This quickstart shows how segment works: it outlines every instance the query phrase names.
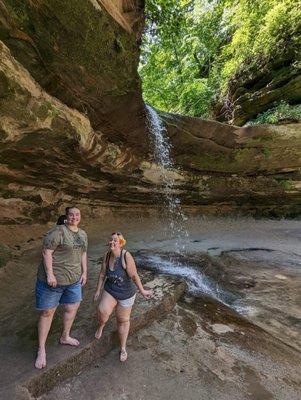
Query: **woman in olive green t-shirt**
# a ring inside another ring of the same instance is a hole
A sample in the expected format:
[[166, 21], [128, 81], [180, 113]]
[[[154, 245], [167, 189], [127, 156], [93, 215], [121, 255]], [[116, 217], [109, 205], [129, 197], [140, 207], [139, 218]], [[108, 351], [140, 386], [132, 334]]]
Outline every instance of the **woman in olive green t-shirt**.
[[46, 366], [46, 355], [45, 344], [51, 325], [54, 314], [58, 305], [63, 304], [65, 308], [63, 318], [63, 332], [60, 339], [60, 343], [75, 346], [79, 344], [78, 340], [70, 336], [70, 331], [82, 298], [82, 286], [87, 282], [87, 236], [85, 232], [78, 227], [81, 218], [80, 209], [73, 207], [68, 211], [66, 224], [57, 226], [48, 232], [45, 237], [43, 243], [43, 258], [38, 269], [36, 288], [36, 308], [41, 311], [38, 325], [39, 341], [39, 346], [38, 353], [35, 364], [36, 368], [41, 369]]

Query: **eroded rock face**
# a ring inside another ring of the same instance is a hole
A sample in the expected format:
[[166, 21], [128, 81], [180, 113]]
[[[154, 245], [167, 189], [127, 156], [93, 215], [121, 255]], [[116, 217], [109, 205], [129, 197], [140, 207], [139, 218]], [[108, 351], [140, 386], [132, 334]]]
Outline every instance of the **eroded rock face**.
[[[1, 207], [0, 221], [4, 224], [42, 222], [52, 219], [70, 203], [78, 203], [90, 216], [107, 206], [160, 204], [160, 197], [164, 191], [164, 180], [162, 171], [154, 161], [147, 128], [146, 117], [137, 70], [143, 18], [143, 1], [122, 1], [86, 0], [67, 2], [63, 8], [57, 0], [34, 1], [5, 0], [0, 3], [0, 76], [0, 95]], [[167, 172], [176, 181], [172, 191], [186, 204], [196, 205], [201, 212], [224, 213], [241, 211], [262, 215], [295, 215], [301, 212], [300, 154], [301, 149], [299, 124], [276, 127], [267, 126], [242, 128], [200, 119], [161, 113], [162, 118], [173, 146], [173, 156], [177, 170]]]
[[[43, 214], [43, 209], [57, 207], [61, 201], [70, 201], [75, 197], [88, 196], [95, 197], [101, 200], [109, 185], [114, 181], [121, 180], [126, 170], [128, 175], [137, 165], [137, 161], [131, 151], [123, 145], [119, 146], [104, 140], [102, 132], [93, 130], [87, 117], [75, 110], [68, 107], [47, 93], [34, 81], [29, 73], [12, 57], [10, 52], [4, 44], [0, 43], [1, 60], [0, 65], [0, 81], [2, 97], [0, 108], [1, 134], [1, 167], [2, 185], [1, 216], [4, 221], [12, 221], [23, 217], [24, 221], [32, 219], [39, 206], [42, 220], [47, 216]], [[119, 174], [118, 170], [123, 171]]]
[[282, 53], [275, 55], [274, 59], [254, 65], [248, 65], [244, 66], [244, 70], [236, 74], [229, 85], [227, 95], [215, 107], [213, 114], [214, 118], [220, 121], [227, 121], [234, 125], [241, 126], [261, 113], [272, 107], [274, 103], [283, 100], [291, 104], [297, 104], [301, 102], [301, 81], [300, 66], [296, 60], [296, 56], [300, 51], [297, 44], [290, 41], [287, 45], [287, 49]]
[[301, 124], [292, 124], [276, 126], [269, 125], [253, 126], [242, 128], [190, 117], [161, 113], [161, 117], [165, 121], [170, 139], [173, 145], [173, 157], [179, 167], [183, 170], [192, 172], [185, 180], [188, 189], [186, 193], [186, 202], [208, 206], [206, 210], [216, 213], [219, 209], [222, 213], [240, 210], [244, 213], [247, 209], [253, 214], [274, 216], [281, 215], [294, 215], [300, 213], [301, 189]]
[[135, 25], [140, 22], [141, 18], [141, 14], [139, 11], [143, 10], [144, 1], [134, 0], [96, 0], [95, 3], [100, 3], [106, 10], [115, 20], [117, 22], [127, 31], [131, 33], [136, 29]]
[[128, 140], [133, 144], [139, 135], [143, 124], [143, 105], [137, 68], [139, 59], [139, 47], [143, 22], [142, 1], [119, 1], [78, 0], [65, 2], [63, 7], [60, 0], [34, 1], [24, 0], [6, 0], [0, 3], [0, 38], [11, 50], [12, 54], [31, 74], [36, 81], [50, 94], [58, 98], [67, 105], [77, 109], [88, 116], [94, 129], [100, 129], [109, 136], [111, 141]]

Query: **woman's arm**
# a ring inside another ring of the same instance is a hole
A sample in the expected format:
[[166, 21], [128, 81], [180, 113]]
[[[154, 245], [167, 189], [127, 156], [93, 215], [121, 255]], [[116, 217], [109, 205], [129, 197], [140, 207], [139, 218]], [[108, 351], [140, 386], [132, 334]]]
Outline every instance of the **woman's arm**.
[[126, 269], [129, 276], [131, 278], [138, 288], [141, 294], [147, 299], [149, 299], [153, 297], [153, 291], [144, 289], [139, 276], [137, 272], [137, 270], [135, 262], [132, 256], [128, 251], [125, 255], [126, 260]]
[[44, 265], [47, 278], [47, 284], [50, 286], [55, 288], [57, 285], [57, 280], [53, 272], [53, 264], [52, 266], [53, 257], [52, 257], [54, 250], [43, 248], [42, 252], [43, 260]]
[[81, 286], [84, 286], [86, 284], [87, 280], [87, 252], [83, 252], [82, 256], [81, 257], [81, 263], [82, 273], [80, 278], [80, 282]]
[[102, 264], [99, 275], [98, 282], [96, 290], [94, 297], [94, 301], [97, 301], [99, 297], [101, 290], [102, 290], [106, 274], [106, 260], [108, 252], [104, 256]]

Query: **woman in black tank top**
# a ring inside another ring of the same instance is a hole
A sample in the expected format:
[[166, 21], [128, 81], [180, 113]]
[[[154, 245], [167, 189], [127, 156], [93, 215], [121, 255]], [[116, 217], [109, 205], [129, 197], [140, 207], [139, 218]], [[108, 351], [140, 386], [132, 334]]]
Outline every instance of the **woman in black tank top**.
[[145, 299], [149, 299], [153, 296], [152, 291], [144, 289], [140, 279], [138, 275], [134, 259], [130, 253], [122, 249], [126, 242], [120, 231], [112, 234], [109, 244], [110, 250], [105, 254], [99, 276], [97, 288], [94, 297], [94, 302], [99, 299], [102, 288], [104, 289], [98, 307], [97, 314], [99, 322], [99, 327], [95, 334], [96, 340], [101, 338], [103, 329], [112, 312], [116, 308], [117, 329], [120, 341], [120, 361], [126, 361], [127, 358], [126, 345], [130, 324], [130, 317], [132, 306], [134, 302], [137, 288]]

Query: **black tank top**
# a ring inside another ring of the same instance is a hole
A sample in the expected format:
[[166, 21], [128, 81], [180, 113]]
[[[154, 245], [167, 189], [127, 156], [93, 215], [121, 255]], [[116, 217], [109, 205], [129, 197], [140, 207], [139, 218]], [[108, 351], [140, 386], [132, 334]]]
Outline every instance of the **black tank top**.
[[126, 257], [125, 256], [126, 251], [124, 252], [124, 254], [122, 250], [120, 256], [116, 258], [114, 266], [114, 270], [111, 270], [109, 264], [111, 253], [110, 251], [106, 258], [106, 281], [104, 287], [104, 289], [116, 299], [119, 300], [125, 300], [133, 296], [136, 292], [136, 286], [132, 280], [127, 273], [122, 264], [122, 256]]

